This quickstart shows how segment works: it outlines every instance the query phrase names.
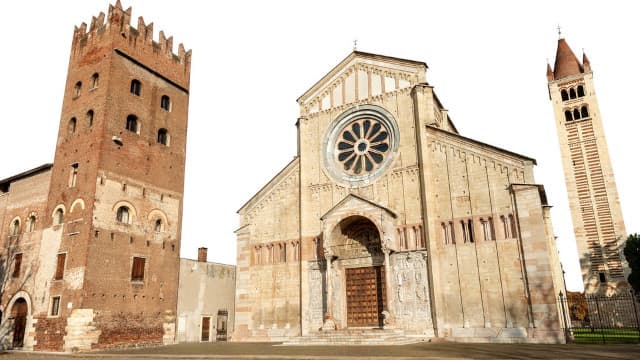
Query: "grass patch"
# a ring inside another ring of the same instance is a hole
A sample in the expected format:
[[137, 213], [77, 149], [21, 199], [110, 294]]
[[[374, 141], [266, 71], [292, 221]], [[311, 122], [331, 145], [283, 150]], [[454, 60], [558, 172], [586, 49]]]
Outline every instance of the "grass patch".
[[636, 328], [630, 328], [602, 329], [580, 328], [571, 330], [571, 334], [573, 335], [573, 342], [578, 343], [640, 343], [640, 331]]

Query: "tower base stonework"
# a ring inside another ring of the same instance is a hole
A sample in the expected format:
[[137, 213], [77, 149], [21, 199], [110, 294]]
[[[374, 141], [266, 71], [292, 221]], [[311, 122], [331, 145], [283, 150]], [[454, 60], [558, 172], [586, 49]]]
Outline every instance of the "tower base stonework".
[[67, 319], [67, 325], [65, 329], [64, 344], [63, 350], [67, 352], [91, 351], [95, 344], [98, 344], [101, 331], [94, 326], [94, 313], [93, 309], [74, 309], [71, 314]]

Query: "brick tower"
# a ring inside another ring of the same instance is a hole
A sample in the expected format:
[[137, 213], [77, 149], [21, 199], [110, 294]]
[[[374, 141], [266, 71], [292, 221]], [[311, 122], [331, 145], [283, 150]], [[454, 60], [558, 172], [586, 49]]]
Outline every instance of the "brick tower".
[[49, 301], [49, 312], [39, 317], [35, 325], [35, 349], [60, 350], [80, 350], [123, 345], [171, 342], [174, 338], [178, 280], [182, 206], [184, 179], [191, 54], [180, 43], [177, 55], [172, 52], [173, 40], [161, 31], [157, 42], [153, 40], [153, 26], [139, 17], [137, 28], [130, 26], [131, 8], [124, 10], [118, 0], [115, 6], [93, 18], [89, 27], [84, 23], [74, 30], [57, 143], [48, 199], [48, 228], [43, 235], [43, 247], [58, 254], [55, 263], [40, 265], [39, 273], [54, 273], [43, 293], [34, 295], [38, 301]]
[[590, 63], [584, 53], [581, 64], [562, 36], [558, 40], [554, 70], [547, 66], [547, 74], [550, 97], [554, 110], [575, 236], [578, 247], [584, 285], [586, 294], [611, 294], [627, 288], [626, 277], [629, 271], [622, 252], [626, 236], [624, 222], [596, 95]]

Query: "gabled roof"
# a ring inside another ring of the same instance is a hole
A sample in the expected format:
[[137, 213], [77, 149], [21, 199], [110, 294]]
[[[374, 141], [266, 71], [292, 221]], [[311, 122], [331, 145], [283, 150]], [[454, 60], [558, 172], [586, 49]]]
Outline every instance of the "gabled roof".
[[501, 148], [473, 139], [463, 136], [457, 133], [453, 133], [439, 128], [434, 126], [426, 125], [427, 128], [434, 131], [439, 132], [444, 135], [450, 136], [452, 137], [461, 139], [465, 141], [483, 146], [491, 149], [497, 152], [514, 157], [520, 158], [522, 160], [531, 161], [533, 165], [537, 165], [537, 161], [533, 158]]
[[23, 172], [4, 179], [0, 180], [0, 188], [11, 183], [24, 178], [35, 175], [39, 173], [44, 172], [50, 170], [53, 164], [47, 163], [37, 167]]
[[344, 198], [340, 201], [323, 215], [320, 218], [320, 220], [323, 220], [329, 215], [338, 209], [342, 207], [345, 203], [351, 199], [355, 199], [359, 201], [362, 201], [381, 209], [385, 211], [390, 214], [393, 218], [397, 218], [397, 215], [391, 210], [372, 201], [355, 194], [351, 193]]
[[285, 175], [289, 173], [289, 169], [290, 170], [297, 166], [299, 161], [299, 157], [295, 156], [293, 160], [291, 161], [281, 170], [268, 182], [261, 188], [247, 201], [237, 210], [238, 214], [255, 200], [259, 198], [263, 193], [265, 191], [269, 188], [270, 185], [277, 183], [282, 180]]
[[393, 57], [358, 51], [353, 51], [310, 88], [301, 95], [297, 100], [297, 102], [303, 101], [308, 97], [315, 92], [334, 76], [339, 73], [356, 58], [383, 62], [391, 64], [404, 65], [405, 67], [418, 68], [423, 68], [426, 70], [428, 67], [425, 62]]

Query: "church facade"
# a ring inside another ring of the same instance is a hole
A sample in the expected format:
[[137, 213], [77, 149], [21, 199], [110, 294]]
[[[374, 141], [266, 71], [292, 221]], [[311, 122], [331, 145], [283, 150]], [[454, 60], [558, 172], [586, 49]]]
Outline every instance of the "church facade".
[[326, 336], [331, 341], [373, 328], [380, 339], [387, 333], [416, 338], [441, 338], [458, 341], [532, 342], [564, 342], [561, 329], [562, 313], [555, 300], [564, 287], [544, 187], [533, 180], [534, 159], [474, 140], [459, 133], [447, 111], [428, 82], [426, 63], [354, 51], [299, 98], [298, 155], [238, 211], [241, 223], [237, 233], [236, 320], [233, 341], [299, 341]]

